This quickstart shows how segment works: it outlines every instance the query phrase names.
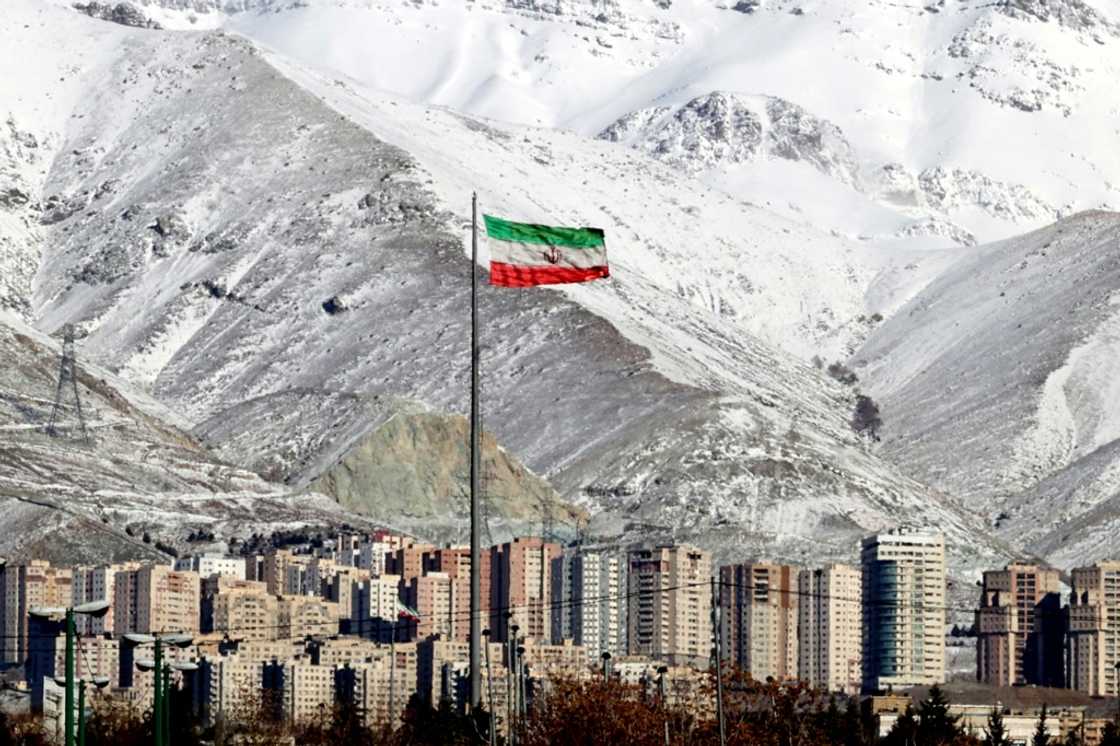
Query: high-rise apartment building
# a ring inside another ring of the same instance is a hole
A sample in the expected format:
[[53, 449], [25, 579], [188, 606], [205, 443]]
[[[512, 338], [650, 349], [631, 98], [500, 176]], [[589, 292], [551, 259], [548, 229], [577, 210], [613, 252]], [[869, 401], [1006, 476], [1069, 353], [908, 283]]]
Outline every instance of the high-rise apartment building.
[[629, 550], [628, 556], [628, 645], [630, 654], [645, 655], [667, 661], [670, 665], [685, 664], [704, 666], [709, 662], [712, 642], [711, 554], [687, 544]]
[[1074, 569], [1071, 573], [1071, 590], [1067, 612], [1066, 665], [1067, 687], [1082, 691], [1093, 696], [1116, 696], [1120, 691], [1120, 590], [1120, 562], [1111, 561]]
[[276, 640], [279, 633], [278, 622], [279, 606], [278, 597], [269, 594], [264, 583], [252, 581], [243, 581], [220, 576], [212, 576], [203, 581], [204, 586], [202, 606], [202, 631], [215, 633], [246, 641], [257, 640]]
[[798, 575], [798, 678], [815, 688], [827, 691], [859, 695], [861, 680], [862, 636], [862, 577], [859, 568], [841, 564], [831, 564], [819, 569], [803, 569]]
[[[448, 546], [432, 550], [425, 554], [423, 561], [425, 572], [439, 572], [447, 574], [453, 582], [454, 604], [456, 611], [451, 633], [453, 639], [464, 641], [469, 639], [470, 626], [468, 613], [470, 608], [470, 582], [471, 562], [469, 546]], [[490, 614], [491, 582], [491, 551], [483, 550], [480, 556], [480, 601], [482, 626], [486, 627]]]
[[273, 709], [273, 715], [276, 719], [292, 723], [304, 723], [321, 716], [335, 701], [335, 671], [333, 667], [315, 665], [303, 658], [284, 661], [267, 662], [262, 667], [263, 688], [271, 695], [266, 699]]
[[565, 640], [570, 640], [582, 647], [589, 658], [597, 659], [605, 651], [616, 657], [627, 653], [628, 603], [627, 580], [629, 570], [625, 551], [611, 548], [579, 548], [566, 551], [552, 561], [552, 642], [558, 644]]
[[943, 535], [910, 527], [866, 537], [861, 546], [863, 623], [863, 664], [862, 687], [865, 692], [942, 683], [945, 679], [945, 631], [946, 608], [945, 551]]
[[[401, 606], [400, 594], [401, 578], [395, 575], [382, 575], [359, 582], [352, 594], [351, 631], [366, 638], [388, 642], [402, 625], [399, 617]], [[402, 639], [401, 634], [396, 634], [397, 639]]]
[[491, 628], [495, 640], [503, 641], [507, 639], [506, 612], [512, 613], [509, 623], [519, 626], [518, 636], [542, 640], [551, 636], [551, 562], [561, 551], [560, 545], [535, 537], [522, 537], [491, 548]]
[[[90, 567], [75, 567], [72, 572], [72, 604], [76, 606], [82, 604], [97, 601], [107, 601], [113, 604], [116, 573], [139, 569], [142, 565], [138, 562], [123, 563]], [[109, 613], [99, 617], [84, 615], [76, 615], [74, 620], [77, 631], [82, 635], [97, 635], [114, 633], [114, 614]]]
[[467, 626], [469, 632], [469, 617], [458, 613], [456, 605], [456, 583], [447, 573], [430, 572], [422, 576], [411, 578], [405, 589], [405, 604], [417, 612], [418, 619], [411, 623], [410, 638], [422, 640], [434, 635], [439, 635], [449, 639], [463, 626]]
[[980, 603], [975, 615], [975, 627], [977, 634], [977, 680], [993, 686], [1010, 686], [1032, 684], [1047, 686], [1063, 686], [1063, 625], [1058, 571], [1028, 564], [1014, 563], [1001, 570], [984, 572]]
[[72, 595], [72, 573], [70, 569], [52, 567], [49, 561], [32, 560], [27, 562], [11, 563], [0, 566], [0, 609], [0, 662], [23, 664], [29, 656], [28, 637], [28, 611], [35, 607], [63, 607], [71, 605]]
[[425, 556], [437, 550], [434, 545], [416, 542], [409, 542], [387, 556], [386, 571], [390, 574], [399, 575], [406, 585], [412, 578], [423, 576], [425, 568]]
[[795, 678], [798, 672], [798, 569], [788, 565], [755, 562], [721, 567], [719, 595], [721, 609], [720, 622], [722, 629], [723, 657], [759, 681], [769, 678], [780, 680]]
[[309, 636], [324, 636], [337, 635], [339, 631], [339, 608], [337, 604], [318, 598], [308, 596], [292, 595], [277, 597], [277, 613], [276, 617], [277, 639], [297, 639]]
[[176, 632], [196, 633], [200, 630], [201, 608], [201, 579], [197, 573], [186, 571], [175, 571], [165, 565], [145, 565], [137, 569], [117, 571], [114, 580], [114, 599], [111, 611], [114, 617], [114, 634], [132, 632], [147, 633]]

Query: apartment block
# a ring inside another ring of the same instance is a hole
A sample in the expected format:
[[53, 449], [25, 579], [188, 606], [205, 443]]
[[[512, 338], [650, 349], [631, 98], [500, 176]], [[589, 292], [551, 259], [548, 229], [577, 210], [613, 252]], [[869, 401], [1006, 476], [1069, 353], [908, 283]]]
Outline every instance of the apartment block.
[[901, 528], [862, 539], [861, 547], [863, 623], [862, 689], [866, 692], [876, 692], [890, 688], [899, 689], [945, 682], [946, 587], [944, 537], [938, 533], [914, 528]]
[[264, 659], [235, 652], [234, 654], [203, 658], [198, 662], [199, 672], [191, 678], [194, 715], [201, 717], [203, 723], [210, 726], [223, 714], [235, 718], [253, 716], [252, 710], [259, 701], [263, 683]]
[[385, 648], [383, 655], [333, 669], [339, 701], [352, 703], [363, 718], [363, 723], [369, 727], [388, 726], [395, 729], [400, 724], [408, 702], [416, 688], [417, 676], [417, 648], [415, 643], [404, 643]]
[[[470, 626], [469, 612], [470, 608], [470, 587], [471, 559], [469, 546], [447, 546], [430, 551], [423, 557], [425, 572], [439, 572], [447, 574], [452, 579], [454, 599], [455, 616], [451, 631], [451, 637], [466, 642], [469, 638]], [[491, 552], [485, 548], [480, 554], [480, 594], [481, 626], [485, 629], [490, 618], [491, 582]]]
[[720, 567], [720, 596], [723, 658], [760, 681], [769, 678], [780, 680], [795, 678], [798, 673], [798, 570], [788, 565], [755, 562]]
[[801, 570], [798, 575], [798, 678], [820, 690], [858, 695], [861, 683], [862, 637], [862, 576], [859, 568], [841, 564], [831, 564], [822, 568]]
[[366, 638], [384, 641], [390, 640], [401, 625], [398, 614], [401, 608], [400, 594], [401, 580], [397, 575], [383, 575], [361, 581], [357, 586], [352, 596], [351, 631]]
[[177, 558], [174, 563], [173, 569], [177, 571], [188, 571], [197, 573], [201, 578], [206, 578], [216, 575], [242, 580], [246, 580], [246, 563], [244, 558], [204, 554], [202, 555], [193, 555]]
[[264, 583], [253, 581], [243, 581], [221, 576], [212, 576], [203, 581], [204, 587], [202, 607], [202, 632], [224, 635], [241, 640], [274, 640], [278, 637], [279, 603], [278, 598], [269, 594]]
[[399, 575], [406, 584], [413, 578], [423, 576], [425, 568], [424, 563], [425, 556], [436, 550], [434, 545], [416, 542], [409, 542], [387, 556], [386, 570], [388, 574]]
[[614, 656], [624, 655], [628, 648], [628, 608], [627, 581], [629, 568], [625, 551], [611, 548], [580, 548], [566, 551], [553, 560], [551, 573], [553, 608], [551, 623], [553, 644], [569, 640], [582, 647], [589, 659], [598, 659], [604, 651]]
[[339, 631], [339, 605], [320, 598], [296, 595], [276, 597], [277, 609], [276, 615], [277, 639], [298, 639], [311, 636], [324, 636], [337, 635]]
[[291, 723], [302, 723], [315, 720], [335, 705], [335, 671], [333, 667], [315, 665], [304, 659], [274, 661], [263, 664], [262, 681], [266, 695], [265, 700], [273, 709], [272, 715], [278, 720]]
[[[445, 671], [464, 671], [469, 673], [469, 642], [436, 637], [417, 642], [417, 677], [416, 684], [418, 696], [426, 704], [434, 708], [439, 706], [441, 700], [445, 695], [453, 699], [456, 695], [456, 682], [452, 681], [453, 676], [445, 676]], [[483, 697], [488, 698], [492, 687], [496, 699], [504, 706], [508, 670], [503, 662], [506, 644], [492, 642], [482, 649], [482, 665]], [[488, 659], [491, 669], [487, 670]]]
[[359, 544], [355, 560], [356, 567], [370, 571], [374, 576], [387, 574], [387, 557], [391, 550], [388, 542], [369, 540]]
[[[114, 585], [117, 572], [139, 569], [142, 565], [136, 562], [107, 565], [75, 567], [72, 572], [72, 606], [97, 601], [114, 602]], [[114, 615], [110, 613], [100, 617], [84, 615], [75, 615], [75, 627], [80, 635], [91, 635], [112, 634], [114, 630]]]
[[0, 662], [23, 664], [29, 656], [28, 635], [29, 628], [28, 612], [31, 608], [69, 606], [73, 597], [72, 582], [72, 573], [70, 569], [52, 567], [48, 561], [32, 560], [27, 562], [11, 563], [0, 566], [0, 630]]
[[201, 610], [201, 579], [197, 573], [186, 571], [175, 571], [164, 565], [147, 565], [134, 570], [117, 571], [114, 582], [113, 622], [115, 635], [130, 632], [148, 633], [175, 632], [198, 633], [200, 628]]
[[1064, 686], [1063, 656], [1063, 624], [1058, 571], [1028, 564], [1013, 563], [1002, 570], [984, 572], [980, 602], [975, 614], [975, 628], [977, 632], [977, 680], [995, 686], [1031, 685]]
[[1067, 611], [1066, 666], [1067, 687], [1081, 691], [1093, 696], [1116, 696], [1120, 691], [1118, 676], [1120, 672], [1120, 562], [1110, 561], [1071, 570], [1071, 589]]
[[405, 604], [416, 611], [419, 619], [410, 625], [410, 638], [422, 640], [434, 635], [450, 638], [465, 625], [459, 622], [469, 624], [469, 617], [463, 615], [461, 620], [456, 613], [460, 611], [456, 606], [456, 583], [447, 573], [431, 572], [419, 577], [412, 577], [405, 588]]
[[551, 635], [551, 569], [553, 559], [561, 553], [561, 547], [537, 537], [522, 537], [491, 548], [491, 628], [495, 640], [503, 641], [507, 639], [509, 628], [505, 614], [510, 612], [509, 626], [518, 625], [517, 636], [548, 640]]
[[671, 664], [706, 666], [710, 660], [712, 640], [711, 554], [686, 544], [629, 550], [628, 556], [628, 645], [630, 655], [646, 655]]

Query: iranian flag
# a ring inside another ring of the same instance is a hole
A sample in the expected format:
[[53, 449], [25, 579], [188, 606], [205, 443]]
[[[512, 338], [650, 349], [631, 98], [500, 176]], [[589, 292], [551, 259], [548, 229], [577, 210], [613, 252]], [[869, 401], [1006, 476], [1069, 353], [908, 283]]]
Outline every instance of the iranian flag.
[[536, 224], [519, 223], [484, 215], [490, 251], [490, 284], [509, 287], [525, 287], [548, 284], [576, 283], [609, 277], [604, 234], [600, 228], [585, 228], [554, 227]]

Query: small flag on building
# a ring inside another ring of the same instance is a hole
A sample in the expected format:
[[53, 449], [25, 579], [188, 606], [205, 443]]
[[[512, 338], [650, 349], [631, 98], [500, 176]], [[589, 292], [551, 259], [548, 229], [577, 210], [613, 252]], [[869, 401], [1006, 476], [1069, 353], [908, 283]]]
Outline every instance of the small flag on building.
[[577, 283], [609, 277], [604, 232], [597, 228], [554, 227], [536, 224], [519, 223], [484, 215], [491, 256], [490, 269], [490, 284], [509, 287], [526, 287], [549, 284]]

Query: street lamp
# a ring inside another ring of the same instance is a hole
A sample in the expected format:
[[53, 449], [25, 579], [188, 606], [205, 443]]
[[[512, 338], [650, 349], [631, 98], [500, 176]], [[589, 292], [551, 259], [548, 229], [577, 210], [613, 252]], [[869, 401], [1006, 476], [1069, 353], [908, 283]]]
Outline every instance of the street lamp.
[[[85, 692], [87, 681], [83, 678], [78, 680], [78, 718], [77, 741], [78, 746], [85, 746], [86, 721]], [[96, 676], [89, 682], [99, 689], [104, 689], [110, 682], [110, 678], [106, 676]], [[61, 686], [65, 686], [65, 681], [63, 677], [55, 677], [55, 683]]]
[[153, 718], [153, 729], [155, 746], [167, 746], [170, 734], [170, 725], [169, 708], [166, 701], [170, 693], [170, 675], [172, 670], [187, 672], [198, 670], [197, 664], [185, 662], [164, 663], [163, 656], [164, 644], [182, 648], [190, 647], [194, 639], [188, 634], [163, 634], [155, 636], [141, 633], [129, 633], [124, 635], [125, 643], [134, 647], [147, 644], [154, 644], [154, 659], [136, 659], [135, 664], [140, 671], [152, 671], [154, 675]]
[[494, 699], [492, 673], [490, 654], [490, 642], [491, 632], [489, 628], [481, 630], [484, 640], [486, 665], [489, 700], [490, 721], [489, 726], [489, 738], [490, 746], [496, 746], [497, 742], [496, 729], [497, 723], [494, 708]]
[[98, 600], [71, 607], [32, 607], [28, 612], [30, 616], [40, 619], [56, 621], [61, 617], [64, 623], [66, 640], [64, 684], [65, 688], [64, 705], [64, 746], [75, 746], [74, 695], [75, 638], [77, 634], [74, 618], [76, 614], [100, 618], [106, 615], [111, 605], [107, 600]]

